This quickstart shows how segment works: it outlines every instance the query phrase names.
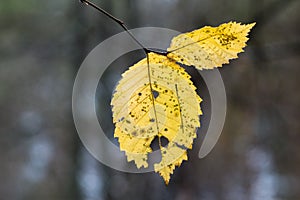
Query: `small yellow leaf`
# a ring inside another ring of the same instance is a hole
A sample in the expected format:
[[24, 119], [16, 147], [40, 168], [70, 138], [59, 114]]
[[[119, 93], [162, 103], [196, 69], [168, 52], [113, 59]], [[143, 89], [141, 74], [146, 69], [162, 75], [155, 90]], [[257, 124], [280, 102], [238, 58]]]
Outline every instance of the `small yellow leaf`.
[[168, 48], [168, 52], [167, 56], [173, 59], [178, 62], [182, 63], [189, 66], [193, 65], [198, 69], [211, 69], [215, 67], [220, 67], [224, 64], [229, 63], [229, 60], [236, 58], [238, 53], [243, 52], [243, 48], [246, 46], [247, 38], [248, 33], [255, 23], [244, 25], [234, 22], [230, 22], [228, 23], [224, 23], [217, 27], [206, 26], [188, 33], [181, 34], [173, 38], [170, 47]]
[[113, 121], [116, 125], [114, 136], [117, 137], [120, 144], [120, 149], [125, 152], [128, 161], [134, 161], [137, 167], [148, 167], [147, 159], [149, 153], [153, 151], [150, 146], [155, 137], [159, 137], [159, 141], [163, 137], [168, 140], [168, 144], [164, 147], [160, 144], [160, 151], [162, 156], [162, 160], [154, 165], [155, 171], [160, 173], [167, 184], [174, 169], [181, 164], [183, 160], [187, 160], [187, 149], [191, 149], [194, 138], [196, 138], [196, 128], [200, 127], [199, 116], [201, 114], [200, 105], [201, 99], [194, 90], [196, 89], [185, 70], [173, 61], [165, 56], [152, 53], [148, 54], [149, 64], [146, 58], [129, 68], [122, 76], [122, 78], [116, 88], [111, 102], [113, 113]]

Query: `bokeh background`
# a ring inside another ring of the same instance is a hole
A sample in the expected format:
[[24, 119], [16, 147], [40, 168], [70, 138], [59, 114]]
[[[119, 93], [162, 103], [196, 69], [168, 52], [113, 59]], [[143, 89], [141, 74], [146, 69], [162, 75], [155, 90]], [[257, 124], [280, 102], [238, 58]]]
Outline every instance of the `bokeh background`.
[[[19, 200], [49, 200], [156, 199], [160, 200], [169, 199], [181, 200], [190, 199], [217, 200], [221, 199], [236, 200], [246, 199], [253, 200], [267, 200], [280, 199], [295, 200], [300, 199], [300, 97], [299, 89], [300, 81], [300, 12], [300, 1], [294, 0], [120, 0], [98, 0], [94, 2], [121, 19], [131, 28], [150, 26], [168, 28], [183, 32], [189, 31], [206, 25], [215, 25], [232, 20], [247, 23], [256, 21], [257, 25], [251, 34], [251, 39], [245, 53], [220, 70], [226, 87], [228, 102], [228, 111], [224, 129], [218, 143], [210, 154], [205, 159], [198, 159], [198, 153], [201, 142], [201, 130], [193, 148], [189, 153], [189, 160], [176, 170], [169, 185], [165, 186], [161, 178], [156, 173], [134, 174], [120, 172], [105, 166], [92, 157], [81, 143], [74, 126], [71, 109], [72, 88], [78, 68], [87, 54], [103, 40], [123, 30], [116, 24], [94, 10], [76, 1], [46, 0], [11, 0], [0, 2], [0, 181], [0, 199]], [[100, 115], [111, 115], [109, 106], [99, 103]], [[112, 134], [113, 125], [107, 125], [107, 135]], [[122, 66], [125, 71], [127, 64], [137, 60], [128, 60]], [[115, 80], [109, 80], [115, 83], [120, 74], [115, 74]], [[111, 95], [108, 91], [105, 97], [109, 101]], [[202, 120], [204, 128], [210, 121]], [[202, 98], [208, 98], [204, 91]]]

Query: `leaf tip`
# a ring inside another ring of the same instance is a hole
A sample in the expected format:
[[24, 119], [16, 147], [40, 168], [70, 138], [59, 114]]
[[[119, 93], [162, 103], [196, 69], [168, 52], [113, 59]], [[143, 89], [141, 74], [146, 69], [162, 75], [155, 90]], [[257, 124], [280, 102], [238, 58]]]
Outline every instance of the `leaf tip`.
[[248, 33], [256, 24], [256, 22], [253, 22], [249, 24], [246, 24], [246, 26], [248, 30]]

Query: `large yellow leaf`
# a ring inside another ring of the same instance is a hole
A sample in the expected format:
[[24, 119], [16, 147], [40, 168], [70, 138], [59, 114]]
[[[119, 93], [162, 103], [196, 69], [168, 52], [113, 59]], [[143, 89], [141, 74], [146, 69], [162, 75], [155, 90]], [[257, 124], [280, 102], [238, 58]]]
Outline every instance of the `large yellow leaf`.
[[201, 99], [194, 90], [196, 89], [185, 70], [173, 61], [165, 56], [152, 53], [148, 54], [149, 64], [146, 58], [129, 68], [122, 76], [122, 78], [116, 88], [111, 103], [113, 107], [113, 121], [116, 125], [114, 136], [118, 138], [121, 150], [125, 151], [128, 161], [134, 161], [137, 167], [148, 167], [147, 157], [152, 150], [150, 146], [156, 135], [160, 139], [163, 137], [168, 140], [168, 144], [163, 147], [160, 142], [160, 149], [162, 157], [161, 161], [153, 166], [155, 171], [160, 173], [167, 185], [175, 167], [180, 165], [183, 160], [187, 160], [187, 149], [191, 149], [194, 138], [196, 138], [196, 128], [200, 127], [199, 116], [201, 114], [200, 105]]
[[248, 33], [255, 23], [244, 25], [234, 22], [230, 22], [228, 23], [224, 23], [217, 27], [206, 26], [200, 29], [194, 30], [194, 31], [178, 35], [172, 39], [170, 47], [168, 49], [168, 57], [173, 59], [178, 62], [191, 66], [192, 65], [199, 69], [211, 69], [215, 67], [220, 67], [224, 64], [229, 63], [229, 60], [236, 58], [238, 53], [243, 52], [243, 49], [246, 45], [247, 37]]

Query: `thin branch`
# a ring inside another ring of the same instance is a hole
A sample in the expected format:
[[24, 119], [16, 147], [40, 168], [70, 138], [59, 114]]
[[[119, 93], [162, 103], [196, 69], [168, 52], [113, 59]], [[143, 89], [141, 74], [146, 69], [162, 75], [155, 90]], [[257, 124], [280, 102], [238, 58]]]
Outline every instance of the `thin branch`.
[[129, 35], [138, 45], [142, 48], [146, 55], [151, 51], [149, 50], [142, 45], [133, 35], [126, 26], [123, 21], [115, 17], [114, 16], [103, 9], [99, 7], [93, 3], [87, 0], [81, 0], [79, 1], [94, 8], [108, 17], [120, 25]]

